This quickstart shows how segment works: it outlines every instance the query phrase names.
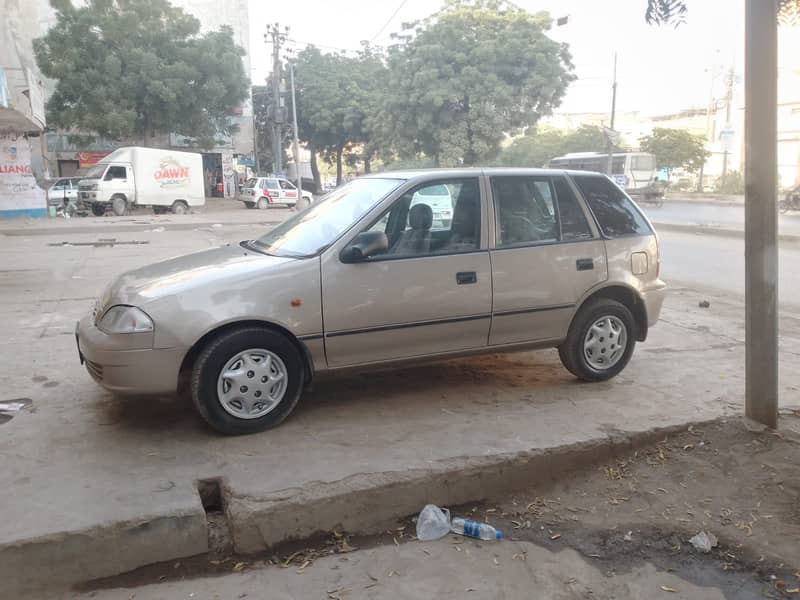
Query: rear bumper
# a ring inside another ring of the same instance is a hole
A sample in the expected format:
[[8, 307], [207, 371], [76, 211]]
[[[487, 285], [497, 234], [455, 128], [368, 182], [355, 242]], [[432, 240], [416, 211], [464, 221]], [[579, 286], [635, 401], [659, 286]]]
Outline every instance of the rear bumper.
[[641, 293], [642, 299], [644, 303], [648, 322], [648, 328], [656, 324], [659, 318], [662, 307], [666, 294], [666, 283], [659, 281], [656, 286]]
[[96, 328], [91, 317], [88, 316], [78, 322], [76, 329], [76, 340], [80, 358], [92, 378], [104, 388], [117, 394], [134, 395], [174, 394], [177, 390], [178, 376], [185, 351], [179, 348], [160, 349], [146, 348], [120, 348], [121, 344], [119, 338], [123, 338], [122, 344], [128, 343], [124, 335], [109, 335]]

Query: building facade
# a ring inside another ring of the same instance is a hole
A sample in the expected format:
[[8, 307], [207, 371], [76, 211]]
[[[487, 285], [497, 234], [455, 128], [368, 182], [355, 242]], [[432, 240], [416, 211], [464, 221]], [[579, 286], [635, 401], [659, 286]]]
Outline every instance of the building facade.
[[24, 216], [44, 216], [46, 212], [46, 200], [44, 188], [39, 185], [44, 179], [42, 155], [42, 133], [45, 126], [44, 105], [44, 87], [33, 58], [32, 39], [37, 36], [38, 27], [36, 11], [30, 8], [25, 0], [0, 0], [2, 18], [0, 22], [0, 218]]

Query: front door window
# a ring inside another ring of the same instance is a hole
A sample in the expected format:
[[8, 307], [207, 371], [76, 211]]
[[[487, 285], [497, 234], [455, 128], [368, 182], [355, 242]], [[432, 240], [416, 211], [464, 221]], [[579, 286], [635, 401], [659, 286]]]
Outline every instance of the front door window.
[[477, 178], [465, 178], [426, 183], [409, 191], [399, 198], [369, 229], [375, 231], [385, 231], [389, 240], [389, 250], [385, 256], [396, 258], [475, 251], [479, 248], [481, 220], [479, 187]]

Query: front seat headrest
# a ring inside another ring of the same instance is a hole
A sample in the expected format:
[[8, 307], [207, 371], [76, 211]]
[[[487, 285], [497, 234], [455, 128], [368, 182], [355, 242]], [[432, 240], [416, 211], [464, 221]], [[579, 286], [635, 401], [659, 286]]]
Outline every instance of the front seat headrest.
[[430, 206], [426, 204], [416, 204], [409, 210], [409, 224], [412, 229], [417, 230], [426, 230], [431, 228], [433, 219], [433, 212]]

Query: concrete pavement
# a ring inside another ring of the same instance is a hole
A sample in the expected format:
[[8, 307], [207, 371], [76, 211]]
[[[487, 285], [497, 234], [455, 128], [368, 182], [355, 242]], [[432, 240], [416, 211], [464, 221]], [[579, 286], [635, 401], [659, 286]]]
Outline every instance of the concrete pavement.
[[[561, 368], [554, 351], [463, 359], [393, 371], [333, 377], [318, 381], [284, 426], [263, 434], [237, 438], [218, 438], [203, 425], [186, 399], [117, 399], [99, 389], [78, 364], [73, 335], [74, 323], [115, 273], [164, 257], [250, 236], [251, 224], [168, 232], [136, 232], [117, 236], [120, 241], [148, 242], [136, 245], [52, 247], [64, 239], [81, 243], [109, 237], [108, 232], [1, 237], [0, 250], [5, 259], [0, 276], [0, 314], [6, 335], [3, 341], [2, 400], [28, 396], [34, 405], [2, 423], [0, 493], [5, 518], [0, 523], [0, 577], [7, 592], [44, 583], [62, 585], [122, 572], [144, 564], [202, 553], [206, 550], [206, 517], [196, 489], [197, 479], [221, 478], [237, 550], [253, 552], [280, 540], [338, 526], [366, 532], [397, 516], [416, 512], [424, 502], [454, 504], [486, 496], [514, 477], [527, 483], [608, 455], [665, 427], [676, 427], [742, 411], [744, 329], [740, 302], [711, 296], [712, 310], [697, 309], [697, 301], [710, 296], [685, 289], [671, 293], [659, 324], [623, 374], [612, 383], [579, 385]], [[798, 397], [800, 350], [796, 317], [784, 315], [782, 382], [785, 398]]]

